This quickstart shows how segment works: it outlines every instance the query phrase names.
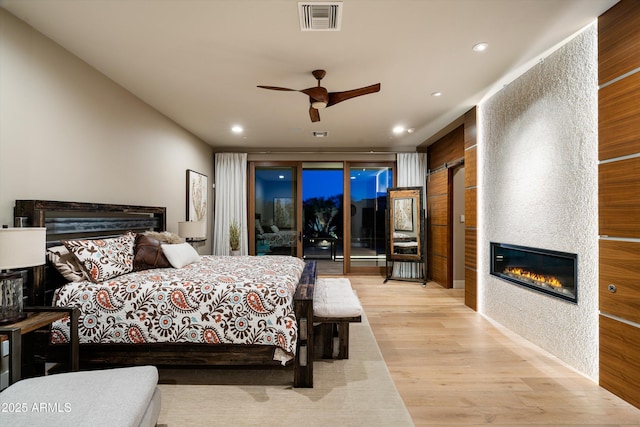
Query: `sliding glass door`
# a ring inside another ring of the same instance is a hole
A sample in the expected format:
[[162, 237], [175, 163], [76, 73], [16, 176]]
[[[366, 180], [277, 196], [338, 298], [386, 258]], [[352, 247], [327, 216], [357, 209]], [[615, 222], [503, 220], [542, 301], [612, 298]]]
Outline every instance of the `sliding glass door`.
[[301, 213], [299, 208], [300, 192], [300, 163], [251, 163], [250, 168], [250, 179], [249, 212], [250, 242], [249, 253], [257, 255], [289, 255], [302, 258], [301, 235]]
[[393, 164], [361, 163], [348, 163], [347, 168], [348, 172], [349, 216], [348, 226], [349, 230], [349, 243], [346, 253], [348, 258], [347, 272], [368, 273], [376, 272], [385, 266], [386, 253], [385, 228], [386, 193], [388, 188], [393, 186]]
[[249, 253], [256, 255], [289, 255], [317, 261], [319, 274], [340, 274], [344, 273], [377, 274], [385, 267], [385, 216], [387, 188], [394, 186], [394, 162], [334, 162], [250, 162], [249, 215]]
[[343, 274], [344, 214], [344, 175], [343, 162], [310, 162], [303, 164], [302, 179], [303, 233], [303, 258], [321, 261], [317, 264], [319, 274]]

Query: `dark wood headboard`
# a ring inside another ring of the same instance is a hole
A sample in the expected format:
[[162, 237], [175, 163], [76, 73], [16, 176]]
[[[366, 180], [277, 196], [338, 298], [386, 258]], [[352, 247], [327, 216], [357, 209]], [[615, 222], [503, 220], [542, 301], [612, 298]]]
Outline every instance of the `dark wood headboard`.
[[[16, 200], [14, 211], [14, 218], [22, 217], [24, 226], [41, 227], [46, 227], [47, 247], [60, 244], [60, 240], [69, 239], [96, 238], [104, 238], [119, 235], [128, 231], [141, 232], [150, 230], [155, 231], [164, 231], [166, 227], [166, 207], [161, 207], [56, 201], [36, 200]], [[26, 289], [27, 305], [50, 305], [53, 291], [65, 282], [54, 268], [46, 265], [33, 268], [31, 286]]]

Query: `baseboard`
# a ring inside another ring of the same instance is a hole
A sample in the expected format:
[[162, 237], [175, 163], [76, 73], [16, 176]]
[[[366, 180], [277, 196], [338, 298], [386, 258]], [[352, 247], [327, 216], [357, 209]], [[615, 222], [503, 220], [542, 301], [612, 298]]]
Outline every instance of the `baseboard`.
[[465, 281], [463, 280], [454, 280], [453, 283], [453, 288], [456, 289], [464, 289], [465, 287]]

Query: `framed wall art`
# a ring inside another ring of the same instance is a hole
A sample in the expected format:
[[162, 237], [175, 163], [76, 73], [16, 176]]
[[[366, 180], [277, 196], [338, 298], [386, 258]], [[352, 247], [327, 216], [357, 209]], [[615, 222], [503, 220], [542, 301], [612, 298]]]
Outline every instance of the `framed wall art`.
[[207, 176], [192, 170], [186, 170], [186, 181], [187, 185], [186, 192], [186, 221], [202, 221], [206, 223], [208, 194], [207, 189]]

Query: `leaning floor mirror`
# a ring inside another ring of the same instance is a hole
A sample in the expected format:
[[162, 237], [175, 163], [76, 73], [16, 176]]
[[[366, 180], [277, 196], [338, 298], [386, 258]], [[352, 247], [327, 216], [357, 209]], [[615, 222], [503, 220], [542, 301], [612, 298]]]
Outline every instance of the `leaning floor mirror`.
[[[424, 281], [424, 259], [423, 248], [424, 222], [422, 192], [422, 187], [395, 187], [387, 190], [387, 280], [403, 280]], [[394, 261], [419, 263], [420, 277], [395, 277], [393, 271]]]

